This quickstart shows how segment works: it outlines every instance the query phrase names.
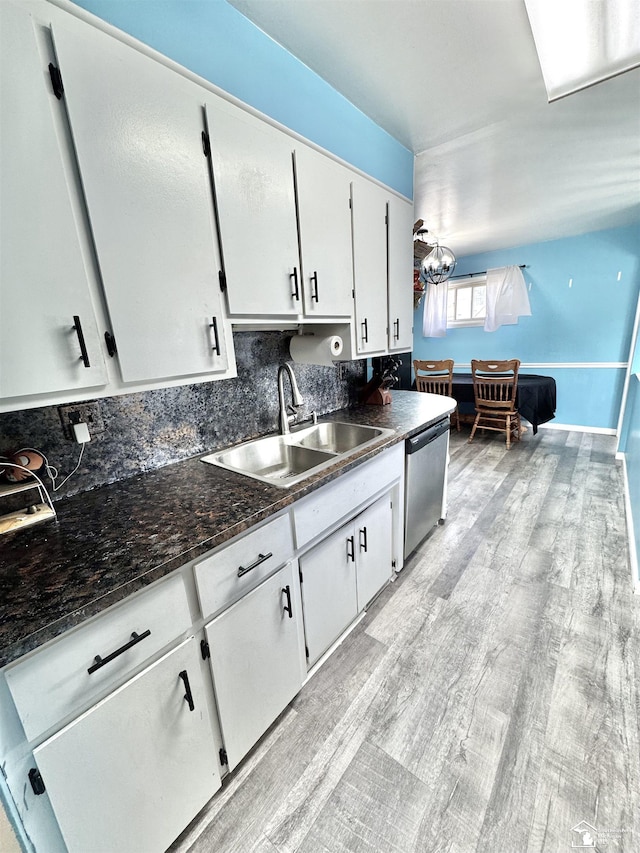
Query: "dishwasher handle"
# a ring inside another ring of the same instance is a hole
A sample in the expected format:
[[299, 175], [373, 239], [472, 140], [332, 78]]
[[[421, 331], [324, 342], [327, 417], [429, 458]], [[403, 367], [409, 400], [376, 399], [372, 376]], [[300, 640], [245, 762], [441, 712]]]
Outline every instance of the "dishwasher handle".
[[447, 417], [423, 431], [411, 437], [406, 440], [406, 454], [410, 455], [420, 450], [449, 430], [449, 418]]

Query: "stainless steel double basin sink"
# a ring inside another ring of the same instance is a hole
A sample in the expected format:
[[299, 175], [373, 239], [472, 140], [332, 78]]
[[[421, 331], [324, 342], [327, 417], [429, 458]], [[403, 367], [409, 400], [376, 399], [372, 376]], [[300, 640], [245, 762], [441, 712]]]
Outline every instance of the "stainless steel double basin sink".
[[343, 422], [328, 422], [315, 424], [287, 434], [263, 437], [202, 457], [202, 461], [255, 479], [282, 488], [290, 487], [383, 438], [394, 434], [393, 430]]

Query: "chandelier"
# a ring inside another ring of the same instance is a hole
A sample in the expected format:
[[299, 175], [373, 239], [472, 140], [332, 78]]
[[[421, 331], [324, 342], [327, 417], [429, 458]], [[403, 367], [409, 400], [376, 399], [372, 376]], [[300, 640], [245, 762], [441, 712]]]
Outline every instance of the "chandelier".
[[414, 249], [414, 256], [417, 254], [415, 250], [417, 242], [422, 248], [421, 254], [421, 270], [423, 278], [427, 281], [436, 284], [443, 282], [450, 278], [455, 268], [456, 262], [455, 254], [448, 248], [437, 243], [428, 245], [421, 237], [428, 233], [427, 229], [420, 228], [415, 232]]
[[423, 272], [426, 279], [434, 284], [438, 284], [445, 281], [450, 278], [455, 268], [456, 262], [456, 258], [453, 252], [449, 248], [442, 246], [436, 243], [431, 253], [423, 260], [422, 265]]

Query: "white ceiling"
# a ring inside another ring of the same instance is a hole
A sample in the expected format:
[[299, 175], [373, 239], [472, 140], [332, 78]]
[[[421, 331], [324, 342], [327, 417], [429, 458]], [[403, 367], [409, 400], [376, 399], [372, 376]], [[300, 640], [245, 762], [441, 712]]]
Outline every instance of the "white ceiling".
[[239, 11], [318, 74], [385, 130], [415, 153], [415, 216], [423, 219], [431, 235], [452, 248], [458, 256], [547, 240], [640, 221], [640, 69], [633, 70], [549, 105], [523, 0], [228, 0]]

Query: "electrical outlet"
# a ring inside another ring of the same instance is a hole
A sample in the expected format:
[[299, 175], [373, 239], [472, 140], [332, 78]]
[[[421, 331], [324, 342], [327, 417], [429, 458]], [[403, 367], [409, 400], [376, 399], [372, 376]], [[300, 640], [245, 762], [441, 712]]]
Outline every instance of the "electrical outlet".
[[105, 431], [104, 423], [97, 402], [87, 402], [83, 403], [71, 404], [57, 407], [64, 435], [67, 440], [76, 441], [73, 430], [73, 424], [85, 423], [88, 425], [90, 435], [94, 436]]

